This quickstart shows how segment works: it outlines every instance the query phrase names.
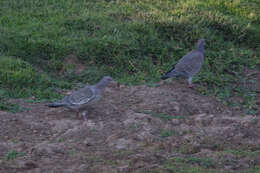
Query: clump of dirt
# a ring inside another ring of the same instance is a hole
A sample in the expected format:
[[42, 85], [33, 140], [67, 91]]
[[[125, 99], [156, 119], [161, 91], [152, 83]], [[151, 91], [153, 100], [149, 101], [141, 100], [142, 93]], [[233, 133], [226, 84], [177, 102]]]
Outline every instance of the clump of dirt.
[[[164, 170], [164, 165], [173, 159], [180, 159], [186, 164], [198, 166], [211, 170], [219, 170], [231, 172], [241, 172], [260, 163], [259, 154], [254, 154], [260, 150], [260, 117], [244, 114], [240, 112], [235, 112], [218, 101], [213, 97], [203, 96], [195, 90], [188, 89], [186, 84], [175, 82], [171, 83], [163, 82], [156, 87], [138, 86], [120, 86], [120, 88], [108, 88], [102, 101], [93, 108], [86, 121], [64, 108], [47, 108], [44, 103], [29, 103], [24, 100], [15, 100], [30, 110], [13, 114], [1, 111], [0, 128], [0, 172], [121, 172], [139, 172], [153, 170]], [[9, 157], [14, 151], [18, 154], [13, 158]], [[210, 158], [210, 162], [206, 161], [200, 158]]]

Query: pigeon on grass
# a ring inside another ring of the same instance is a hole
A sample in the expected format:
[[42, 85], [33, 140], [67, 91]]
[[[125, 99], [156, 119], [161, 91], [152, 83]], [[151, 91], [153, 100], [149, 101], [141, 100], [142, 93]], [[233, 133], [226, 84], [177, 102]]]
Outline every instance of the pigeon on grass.
[[66, 96], [61, 100], [57, 102], [52, 103], [47, 106], [52, 107], [65, 107], [72, 110], [77, 112], [77, 115], [79, 115], [80, 111], [84, 111], [82, 113], [83, 118], [86, 120], [86, 111], [85, 111], [87, 107], [97, 103], [101, 98], [103, 94], [104, 90], [109, 83], [115, 83], [111, 76], [106, 76], [97, 83], [97, 84], [89, 86], [85, 86], [85, 87], [78, 90], [69, 95]]
[[188, 78], [188, 83], [190, 88], [192, 88], [193, 87], [192, 80], [195, 75], [199, 72], [202, 65], [204, 61], [204, 45], [206, 44], [204, 39], [199, 39], [201, 40], [198, 40], [197, 48], [194, 50], [190, 52], [181, 58], [177, 64], [168, 72], [160, 79], [164, 80], [172, 77], [176, 77], [181, 76], [187, 78]]

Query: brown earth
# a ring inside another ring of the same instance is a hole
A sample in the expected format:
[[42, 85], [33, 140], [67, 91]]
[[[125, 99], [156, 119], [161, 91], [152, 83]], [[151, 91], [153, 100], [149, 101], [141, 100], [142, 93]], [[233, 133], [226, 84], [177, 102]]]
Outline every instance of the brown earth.
[[[186, 169], [185, 166], [205, 169], [214, 172], [241, 172], [260, 165], [260, 117], [237, 112], [217, 101], [214, 97], [204, 96], [195, 90], [189, 89], [185, 81], [161, 82], [157, 87], [137, 86], [122, 86], [118, 88], [107, 88], [104, 99], [89, 112], [87, 121], [64, 108], [49, 108], [44, 105], [47, 103], [29, 103], [24, 100], [14, 100], [29, 110], [13, 114], [6, 112], [0, 112], [0, 172], [7, 173], [27, 172], [32, 173], [69, 173], [130, 172], [174, 172], [172, 168], [168, 166], [169, 162], [177, 167], [175, 172], [179, 172], [178, 169]], [[10, 160], [11, 151], [17, 152], [16, 158]], [[239, 155], [230, 151], [241, 151]]]

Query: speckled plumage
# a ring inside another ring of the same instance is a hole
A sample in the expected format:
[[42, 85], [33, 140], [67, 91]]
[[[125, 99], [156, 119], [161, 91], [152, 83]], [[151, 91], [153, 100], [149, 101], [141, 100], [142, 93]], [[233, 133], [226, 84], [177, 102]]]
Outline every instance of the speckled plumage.
[[197, 49], [194, 50], [190, 52], [181, 58], [179, 61], [170, 71], [165, 74], [162, 78], [164, 80], [168, 78], [182, 76], [188, 78], [188, 82], [190, 87], [192, 87], [192, 78], [199, 72], [202, 65], [204, 61], [204, 50], [205, 40], [203, 39], [199, 39], [198, 42]]
[[[109, 83], [113, 81], [113, 80], [110, 76], [106, 76], [95, 85], [87, 86], [78, 90], [67, 96], [66, 96], [61, 100], [48, 105], [50, 107], [64, 107], [68, 108], [77, 112], [77, 114], [81, 111], [94, 104], [98, 102], [102, 96], [105, 88]], [[82, 114], [84, 119], [86, 119], [86, 112], [83, 112]]]

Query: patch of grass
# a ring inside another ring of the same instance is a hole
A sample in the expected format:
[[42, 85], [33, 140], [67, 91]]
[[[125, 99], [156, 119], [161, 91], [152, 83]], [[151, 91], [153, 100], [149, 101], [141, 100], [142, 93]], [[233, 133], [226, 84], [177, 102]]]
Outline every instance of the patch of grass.
[[252, 151], [237, 150], [224, 150], [224, 152], [230, 153], [240, 157], [251, 156], [256, 156], [260, 154], [260, 150]]
[[126, 150], [120, 150], [118, 151], [113, 153], [113, 157], [122, 158], [131, 156], [136, 154], [138, 151]]
[[62, 75], [62, 78], [64, 81], [68, 81], [70, 83], [74, 83], [78, 82], [83, 83], [94, 84], [98, 81], [104, 76], [106, 75], [106, 70], [102, 67], [98, 68], [97, 66], [92, 65], [88, 65], [87, 69], [81, 73], [65, 73], [63, 77]]
[[29, 63], [18, 58], [4, 56], [0, 56], [0, 82], [1, 90], [0, 94], [1, 100], [1, 110], [17, 111], [22, 108], [17, 105], [13, 104], [9, 104], [4, 98], [8, 97], [12, 97], [16, 98], [21, 97], [34, 97], [37, 99], [43, 99], [60, 98], [62, 95], [55, 92], [54, 88], [69, 88], [71, 84], [55, 81], [48, 77], [47, 75], [41, 74], [34, 69]]
[[260, 166], [255, 166], [254, 168], [250, 168], [245, 171], [245, 173], [260, 173]]
[[0, 81], [1, 86], [11, 89], [20, 89], [24, 87], [30, 87], [33, 85], [35, 85], [38, 79], [38, 75], [36, 71], [32, 68], [30, 64], [20, 59], [15, 58], [11, 57], [1, 56], [0, 59], [0, 67], [1, 71], [0, 75], [1, 81]]
[[4, 110], [11, 111], [13, 109], [14, 105], [9, 103], [7, 103], [6, 99], [0, 97], [0, 110]]
[[185, 159], [186, 162], [192, 164], [197, 164], [203, 167], [209, 168], [212, 167], [216, 167], [216, 164], [212, 159], [208, 158], [203, 158], [193, 157], [189, 157]]
[[[27, 97], [34, 94], [39, 98], [55, 98], [60, 97], [53, 92], [53, 88], [66, 88], [69, 82], [78, 82], [87, 81], [93, 84], [104, 75], [111, 75], [122, 83], [135, 84], [146, 84], [156, 87], [154, 83], [159, 81], [162, 74], [169, 70], [180, 58], [193, 48], [197, 40], [203, 37], [207, 42], [205, 63], [200, 73], [193, 81], [206, 87], [200, 93], [214, 95], [226, 102], [231, 102], [230, 98], [240, 95], [244, 100], [240, 107], [244, 111], [251, 114], [258, 114], [255, 99], [255, 90], [245, 88], [242, 81], [248, 82], [244, 69], [258, 69], [260, 65], [260, 55], [259, 51], [260, 39], [260, 1], [252, 0], [239, 1], [191, 0], [172, 0], [156, 1], [152, 0], [140, 1], [135, 0], [127, 1], [120, 0], [116, 1], [85, 1], [81, 0], [75, 1], [39, 1], [29, 0], [25, 1], [13, 0], [1, 0], [0, 5], [0, 55], [18, 58], [27, 63], [25, 70], [11, 74], [16, 76], [8, 79], [2, 76], [0, 82], [12, 86], [12, 93], [9, 89], [7, 95], [14, 97]], [[65, 57], [74, 54], [81, 59], [84, 64], [92, 68], [81, 74], [69, 73], [62, 73], [66, 68]], [[47, 73], [44, 77], [39, 77], [32, 67], [36, 67]], [[38, 91], [23, 88], [36, 86], [40, 86]], [[58, 81], [54, 80], [48, 76], [55, 76]], [[6, 74], [7, 68], [1, 71]], [[60, 83], [60, 79], [66, 82]]]
[[8, 102], [6, 98], [0, 96], [0, 110], [2, 110], [14, 113], [22, 111], [28, 110], [28, 108], [23, 107], [17, 104], [13, 104]]
[[211, 168], [215, 168], [216, 164], [214, 161], [208, 158], [197, 158], [193, 157], [191, 158], [173, 158], [169, 159], [161, 166], [156, 170], [159, 172], [169, 172], [188, 173], [209, 173], [218, 172], [218, 170]]
[[10, 151], [9, 151], [6, 158], [8, 160], [13, 160], [17, 158], [18, 157], [25, 155], [25, 153], [24, 152]]
[[160, 132], [160, 136], [164, 138], [166, 138], [172, 136], [177, 136], [175, 135], [180, 136], [182, 135], [178, 132], [174, 130], [164, 130]]
[[27, 108], [23, 107], [19, 106], [21, 105], [16, 104], [4, 103], [0, 103], [0, 110], [3, 110], [14, 113], [19, 112], [26, 110], [29, 110]]

